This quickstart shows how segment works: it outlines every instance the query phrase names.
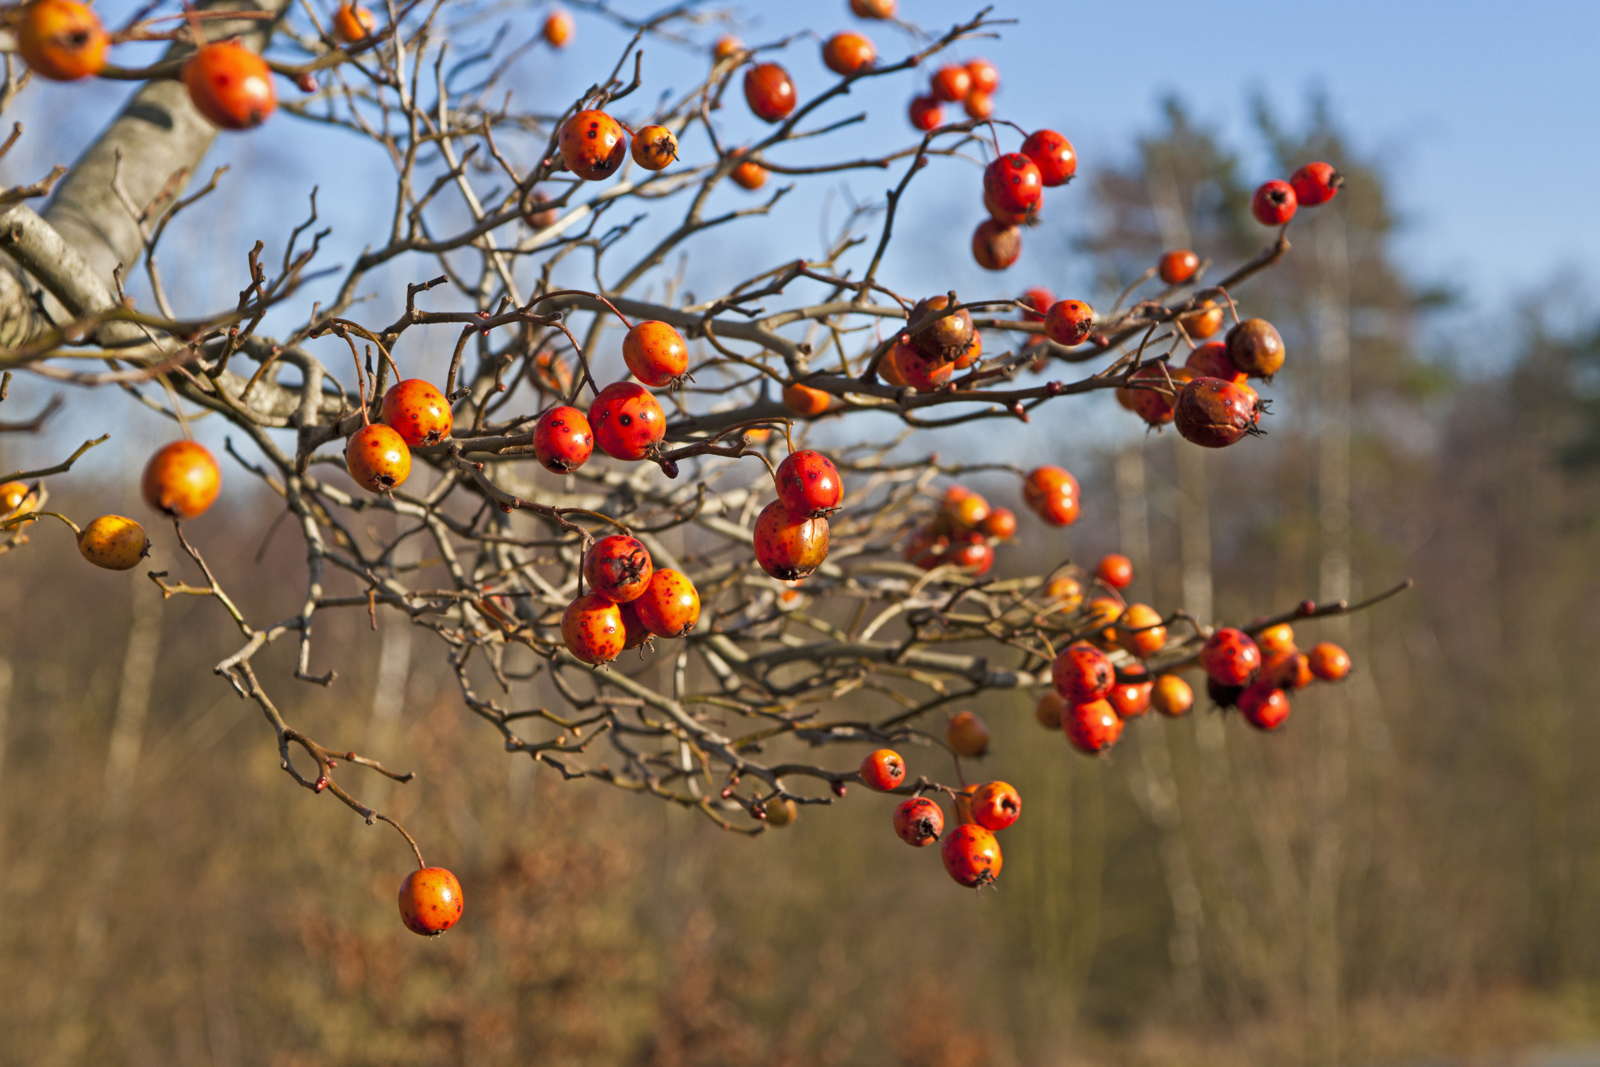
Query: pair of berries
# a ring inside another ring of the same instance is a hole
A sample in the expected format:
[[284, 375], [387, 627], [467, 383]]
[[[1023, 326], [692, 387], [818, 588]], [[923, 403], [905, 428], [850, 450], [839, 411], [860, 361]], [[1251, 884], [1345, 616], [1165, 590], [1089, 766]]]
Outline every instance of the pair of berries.
[[964, 370], [976, 364], [982, 355], [982, 340], [968, 311], [954, 305], [948, 294], [921, 299], [910, 312], [907, 330], [897, 335], [880, 366], [880, 372], [889, 384], [915, 389], [919, 392], [932, 392], [948, 386], [957, 370]]
[[1031, 221], [1041, 209], [1044, 189], [1064, 185], [1076, 175], [1077, 159], [1072, 142], [1055, 130], [1043, 129], [1031, 133], [1023, 142], [1020, 151], [1001, 155], [985, 167], [982, 186], [985, 207], [996, 221], [1010, 226]]
[[1294, 172], [1288, 181], [1274, 180], [1261, 184], [1251, 198], [1251, 212], [1262, 225], [1279, 226], [1287, 224], [1295, 215], [1300, 206], [1312, 207], [1321, 205], [1335, 197], [1345, 180], [1331, 164], [1319, 161], [1303, 165]]
[[843, 497], [842, 481], [833, 462], [818, 451], [804, 450], [790, 454], [776, 470], [777, 499], [768, 504], [758, 516], [753, 533], [753, 547], [758, 564], [772, 577], [788, 581], [803, 579], [813, 573], [826, 558], [830, 541], [829, 515], [841, 505]]
[[[582, 179], [592, 181], [604, 180], [615, 173], [629, 153], [629, 140], [624, 127], [605, 111], [586, 108], [574, 114], [563, 123], [558, 135], [558, 148], [566, 168]], [[664, 169], [677, 159], [677, 138], [666, 126], [651, 124], [639, 129], [632, 140], [632, 158], [645, 169], [656, 171]]]
[[347, 469], [357, 483], [372, 492], [391, 492], [405, 482], [411, 470], [411, 448], [435, 446], [451, 435], [453, 416], [448, 401], [438, 388], [424, 379], [406, 379], [397, 383], [386, 392], [380, 410], [381, 422], [369, 424], [356, 431], [347, 441], [345, 452]]
[[1055, 526], [1069, 526], [1079, 518], [1079, 483], [1071, 473], [1060, 467], [1047, 465], [1034, 468], [1025, 476], [1023, 491], [1026, 505], [1049, 524]]
[[674, 569], [655, 569], [647, 546], [632, 536], [617, 534], [598, 539], [586, 554], [581, 568], [590, 591], [572, 600], [562, 616], [562, 632], [565, 645], [577, 658], [593, 665], [611, 661], [625, 649], [638, 646], [651, 636], [678, 637], [690, 631], [698, 621], [701, 607], [697, 589], [687, 577]]
[[[622, 381], [610, 384], [599, 392], [587, 413], [568, 405], [561, 405], [545, 411], [534, 426], [533, 441], [536, 456], [545, 467], [555, 473], [569, 473], [581, 467], [591, 456], [596, 445], [613, 458], [632, 461], [641, 460], [653, 453], [665, 436], [666, 423], [664, 411], [655, 396], [638, 383]], [[666, 324], [641, 322], [641, 326]]]

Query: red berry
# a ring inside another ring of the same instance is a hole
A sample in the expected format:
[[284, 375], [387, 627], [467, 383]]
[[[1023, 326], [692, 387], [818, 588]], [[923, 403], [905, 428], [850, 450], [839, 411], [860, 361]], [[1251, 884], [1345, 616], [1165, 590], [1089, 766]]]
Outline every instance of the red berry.
[[980, 524], [980, 532], [999, 541], [1009, 541], [1016, 534], [1017, 522], [1014, 512], [1006, 508], [995, 508]]
[[701, 605], [697, 589], [689, 578], [677, 570], [666, 568], [656, 570], [645, 592], [630, 604], [639, 620], [650, 633], [663, 637], [680, 637], [691, 631], [699, 620]]
[[939, 805], [929, 798], [920, 796], [907, 799], [896, 807], [893, 817], [893, 823], [896, 834], [906, 843], [915, 847], [924, 847], [938, 840], [943, 831], [945, 815]]
[[976, 824], [964, 823], [945, 835], [941, 843], [941, 858], [948, 873], [958, 884], [968, 887], [978, 887], [994, 883], [1001, 871], [1003, 860], [999, 844], [992, 832]]
[[994, 220], [1006, 226], [1031, 225], [1037, 221], [1037, 212], [1040, 202], [1026, 209], [1014, 210], [1003, 207], [993, 194], [986, 188], [983, 194], [983, 205], [985, 209]]
[[1288, 183], [1278, 179], [1264, 183], [1256, 190], [1251, 201], [1252, 214], [1263, 225], [1274, 226], [1286, 224], [1295, 215], [1298, 204], [1295, 191]]
[[1250, 377], [1269, 379], [1279, 371], [1285, 361], [1285, 348], [1281, 336], [1275, 327], [1265, 319], [1253, 318], [1242, 321], [1230, 330], [1226, 338], [1226, 346], [1229, 359], [1238, 371]]
[[459, 881], [450, 870], [440, 867], [425, 867], [409, 873], [403, 881], [398, 894], [399, 909], [403, 921], [410, 930], [421, 935], [435, 936], [451, 928], [462, 917], [464, 902]]
[[944, 120], [942, 107], [937, 99], [929, 94], [913, 98], [908, 109], [909, 119], [914, 128], [923, 131], [930, 131], [942, 125]]
[[397, 431], [410, 447], [424, 447], [439, 443], [450, 435], [452, 426], [452, 413], [446, 397], [431, 383], [422, 379], [408, 379], [399, 382], [387, 391], [382, 402], [381, 413], [382, 421]]
[[1003, 781], [991, 781], [979, 787], [971, 801], [972, 816], [977, 825], [991, 831], [1000, 831], [1014, 824], [1020, 815], [1020, 795], [1014, 787]]
[[1328, 642], [1321, 642], [1312, 647], [1308, 654], [1309, 668], [1317, 678], [1329, 681], [1340, 681], [1348, 675], [1352, 667], [1350, 655], [1339, 645]]
[[864, 758], [859, 768], [859, 776], [866, 786], [879, 792], [889, 792], [899, 787], [903, 782], [907, 773], [905, 763], [898, 753], [893, 750], [884, 748], [873, 751]]
[[541, 464], [554, 473], [568, 473], [581, 467], [593, 453], [594, 437], [587, 415], [575, 407], [563, 405], [548, 409], [536, 423], [533, 436], [534, 451]]
[[803, 513], [790, 511], [781, 500], [774, 500], [765, 507], [756, 521], [753, 534], [753, 545], [758, 563], [770, 575], [781, 580], [795, 580], [809, 576], [825, 560], [829, 545], [829, 524], [826, 518], [808, 516]]
[[1024, 497], [1028, 507], [1051, 525], [1064, 526], [1073, 524], [1079, 516], [1079, 488], [1076, 480], [1067, 470], [1052, 466], [1041, 466], [1030, 471], [1024, 481]]
[[972, 59], [965, 65], [971, 80], [971, 90], [987, 94], [993, 94], [998, 89], [1000, 82], [1000, 75], [995, 65], [984, 59]]
[[1227, 345], [1222, 342], [1209, 342], [1194, 349], [1187, 358], [1185, 367], [1191, 369], [1197, 377], [1209, 377], [1242, 384], [1247, 376], [1235, 366], [1227, 353]]
[[1057, 692], [1071, 703], [1086, 703], [1101, 699], [1109, 693], [1116, 680], [1114, 667], [1104, 653], [1085, 642], [1079, 641], [1069, 645], [1058, 654], [1052, 664], [1052, 680]]
[[1046, 314], [1045, 323], [1046, 334], [1056, 343], [1070, 347], [1083, 343], [1092, 331], [1094, 322], [1094, 309], [1085, 302], [1077, 300], [1063, 300], [1051, 305]]
[[1259, 677], [1282, 689], [1298, 689], [1310, 684], [1315, 678], [1308, 655], [1291, 650], [1268, 654], [1264, 645], [1257, 641], [1261, 647], [1264, 660]]
[[903, 336], [893, 347], [884, 362], [885, 378], [892, 376], [898, 380], [898, 384], [911, 387], [919, 392], [933, 392], [952, 381], [955, 369], [955, 362], [936, 357], [930, 357], [917, 350]]
[[979, 758], [987, 753], [990, 741], [990, 732], [983, 720], [976, 713], [969, 711], [962, 711], [951, 717], [947, 725], [946, 738], [948, 745], [956, 755], [967, 758]]
[[746, 73], [743, 84], [745, 97], [753, 113], [765, 121], [772, 123], [779, 121], [793, 112], [797, 104], [797, 93], [793, 82], [785, 68], [776, 63], [769, 62], [753, 65]]
[[1330, 164], [1318, 161], [1303, 165], [1292, 174], [1289, 181], [1300, 206], [1313, 207], [1325, 203], [1335, 196], [1344, 183], [1344, 177]]
[[562, 619], [562, 633], [564, 642], [569, 651], [579, 659], [591, 664], [607, 663], [621, 653], [625, 646], [627, 633], [617, 603], [596, 593], [589, 593], [573, 600], [565, 610]]
[[1011, 153], [998, 157], [985, 168], [983, 179], [984, 191], [1003, 212], [1032, 212], [1041, 203], [1044, 185], [1039, 168], [1032, 159], [1021, 153]]
[[1174, 414], [1175, 427], [1185, 439], [1204, 447], [1219, 448], [1232, 444], [1248, 434], [1261, 432], [1258, 426], [1261, 409], [1258, 395], [1248, 385], [1206, 377], [1197, 377], [1183, 386], [1179, 392]]
[[1237, 698], [1237, 707], [1251, 725], [1263, 731], [1271, 731], [1282, 725], [1289, 715], [1291, 707], [1285, 691], [1265, 680], [1248, 685]]
[[1160, 385], [1160, 389], [1121, 387], [1117, 390], [1118, 401], [1125, 407], [1137, 414], [1150, 426], [1159, 427], [1171, 422], [1174, 417], [1176, 402], [1175, 390], [1194, 377], [1195, 373], [1187, 368], [1169, 369], [1157, 364], [1147, 364], [1132, 374], [1130, 380], [1150, 380]]
[[633, 649], [643, 644], [652, 636], [651, 632], [640, 619], [634, 601], [618, 605], [624, 626], [624, 649]]
[[647, 547], [633, 536], [615, 534], [601, 538], [592, 545], [584, 557], [583, 574], [592, 592], [614, 603], [634, 601], [646, 591], [653, 574], [653, 563]]
[[615, 382], [603, 389], [590, 406], [588, 420], [593, 429], [595, 441], [606, 454], [618, 459], [637, 460], [645, 458], [665, 435], [665, 416], [659, 403], [649, 391], [635, 382]]
[[1057, 131], [1045, 129], [1031, 133], [1022, 145], [1021, 152], [1034, 162], [1040, 173], [1043, 184], [1048, 187], [1060, 186], [1071, 180], [1076, 173], [1077, 161], [1074, 147], [1070, 141]]
[[347, 441], [345, 452], [347, 469], [358, 484], [373, 492], [388, 492], [400, 486], [408, 477], [411, 467], [411, 455], [402, 437], [393, 429], [381, 423], [375, 423], [357, 430]]
[[1003, 224], [991, 218], [981, 221], [973, 233], [971, 245], [974, 259], [983, 269], [994, 271], [1005, 270], [1015, 263], [1021, 252], [1021, 231], [1017, 226]]
[[974, 90], [968, 93], [963, 102], [963, 108], [968, 117], [977, 120], [986, 120], [992, 116], [994, 109], [993, 99], [990, 94]]
[[577, 112], [562, 125], [558, 140], [559, 149], [565, 166], [581, 179], [593, 181], [608, 178], [618, 170], [627, 155], [627, 137], [620, 124], [605, 112], [591, 109]]
[[1147, 659], [1164, 649], [1167, 633], [1160, 613], [1145, 603], [1132, 603], [1123, 610], [1117, 624], [1117, 644], [1139, 658]]
[[1100, 699], [1082, 703], [1069, 702], [1061, 721], [1063, 731], [1069, 742], [1080, 751], [1092, 755], [1102, 752], [1116, 744], [1124, 730], [1124, 723], [1108, 700]]
[[1095, 569], [1095, 575], [1103, 583], [1117, 589], [1126, 588], [1133, 580], [1133, 567], [1131, 561], [1124, 555], [1112, 553], [1101, 557]]
[[1224, 627], [1216, 630], [1205, 642], [1200, 653], [1200, 664], [1211, 679], [1224, 686], [1242, 686], [1248, 684], [1262, 666], [1259, 648], [1248, 634], [1238, 628]]
[[824, 43], [822, 51], [824, 64], [833, 72], [845, 76], [853, 75], [872, 66], [877, 56], [875, 46], [866, 36], [857, 33], [847, 31], [834, 34]]
[[624, 360], [631, 373], [646, 385], [659, 387], [673, 385], [686, 373], [688, 366], [688, 350], [682, 335], [668, 323], [655, 320], [646, 320], [635, 324], [625, 336], [623, 346]]
[[962, 101], [972, 89], [972, 78], [965, 66], [947, 65], [935, 72], [930, 79], [930, 88], [933, 95], [939, 99], [948, 102]]
[[802, 450], [790, 454], [779, 466], [776, 473], [776, 483], [779, 498], [792, 513], [811, 517], [824, 516], [839, 508], [843, 498], [842, 480], [833, 462], [821, 453], [813, 450]]
[[1188, 249], [1180, 249], [1166, 252], [1159, 261], [1158, 272], [1162, 280], [1169, 285], [1180, 285], [1189, 281], [1195, 274], [1199, 267], [1200, 260], [1196, 253]]
[[203, 45], [185, 62], [182, 72], [183, 80], [195, 108], [216, 126], [230, 130], [251, 129], [263, 123], [276, 110], [277, 102], [271, 70], [262, 57], [235, 39]]
[[1049, 308], [1056, 302], [1052, 293], [1047, 289], [1040, 287], [1034, 287], [1027, 290], [1020, 299], [1028, 306], [1023, 315], [1024, 321], [1044, 321]]
[[1135, 665], [1120, 672], [1116, 683], [1106, 698], [1120, 719], [1126, 720], [1144, 715], [1151, 705], [1154, 684], [1143, 667]]
[[1225, 320], [1224, 309], [1213, 300], [1207, 299], [1194, 309], [1178, 315], [1177, 321], [1192, 340], [1204, 340], [1216, 334], [1221, 328]]

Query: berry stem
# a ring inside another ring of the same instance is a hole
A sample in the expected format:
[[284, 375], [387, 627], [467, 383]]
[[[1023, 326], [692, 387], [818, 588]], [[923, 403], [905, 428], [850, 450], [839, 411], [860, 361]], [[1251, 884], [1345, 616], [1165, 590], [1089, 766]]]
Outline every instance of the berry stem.
[[416, 840], [400, 824], [390, 817], [381, 813], [374, 813], [374, 817], [393, 827], [405, 840], [415, 855], [419, 869], [423, 869], [427, 866]]

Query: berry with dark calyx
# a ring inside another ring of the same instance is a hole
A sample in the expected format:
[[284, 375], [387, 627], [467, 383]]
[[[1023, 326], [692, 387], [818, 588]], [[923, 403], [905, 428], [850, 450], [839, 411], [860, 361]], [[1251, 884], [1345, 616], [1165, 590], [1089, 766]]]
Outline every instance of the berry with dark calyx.
[[588, 418], [583, 411], [571, 406], [562, 405], [547, 410], [536, 423], [533, 438], [535, 453], [541, 464], [554, 473], [568, 473], [581, 467], [593, 455], [594, 437]]
[[646, 320], [637, 323], [627, 332], [623, 344], [624, 361], [633, 375], [647, 386], [661, 387], [676, 384], [688, 370], [688, 348], [682, 336], [671, 324], [655, 320]]
[[1110, 703], [1103, 698], [1089, 702], [1077, 703], [1069, 701], [1061, 721], [1063, 732], [1073, 747], [1088, 755], [1095, 755], [1105, 751], [1117, 743], [1124, 729], [1124, 723]]
[[1252, 638], [1242, 630], [1232, 627], [1223, 627], [1214, 631], [1206, 640], [1199, 655], [1200, 665], [1210, 678], [1223, 685], [1240, 686], [1247, 684], [1255, 677], [1261, 666], [1260, 650]]
[[1151, 704], [1154, 684], [1143, 666], [1133, 665], [1118, 672], [1117, 681], [1106, 698], [1120, 719], [1127, 720], [1141, 716], [1147, 712]]
[[943, 109], [937, 98], [930, 95], [923, 95], [913, 98], [908, 107], [908, 116], [913, 128], [926, 132], [937, 128], [944, 123]]
[[880, 792], [889, 792], [899, 787], [905, 780], [907, 773], [905, 762], [899, 754], [893, 750], [885, 748], [870, 752], [861, 762], [858, 773], [862, 781], [867, 787]]
[[1174, 414], [1174, 425], [1185, 439], [1202, 447], [1219, 448], [1231, 445], [1247, 435], [1260, 433], [1259, 420], [1262, 408], [1258, 395], [1248, 385], [1209, 377], [1198, 377], [1185, 384], [1179, 392]]
[[768, 62], [754, 65], [746, 72], [743, 83], [745, 99], [756, 116], [769, 123], [778, 122], [793, 112], [798, 102], [797, 92], [793, 82], [785, 68], [776, 63]]
[[674, 638], [683, 636], [692, 630], [700, 616], [701, 604], [697, 589], [689, 578], [675, 569], [663, 568], [655, 571], [645, 592], [630, 604], [639, 620], [650, 633], [662, 637]]
[[1052, 681], [1057, 692], [1071, 703], [1086, 703], [1101, 699], [1109, 693], [1116, 679], [1115, 670], [1105, 654], [1088, 643], [1080, 641], [1069, 645], [1058, 654], [1052, 663]]
[[997, 158], [986, 167], [983, 176], [983, 189], [999, 209], [1006, 212], [1030, 212], [1036, 210], [1042, 199], [1044, 184], [1040, 169], [1030, 157], [1022, 153], [1010, 153]]
[[458, 922], [463, 912], [464, 900], [459, 882], [453, 872], [441, 867], [424, 867], [409, 873], [403, 881], [398, 894], [398, 901], [401, 917], [407, 928], [420, 935], [435, 936], [443, 933]]
[[910, 336], [912, 346], [927, 357], [945, 362], [952, 362], [963, 354], [974, 336], [974, 328], [971, 314], [965, 309], [945, 311], [952, 306], [950, 298], [944, 294], [921, 299], [913, 308], [907, 321], [915, 327]]
[[583, 180], [596, 181], [610, 177], [619, 169], [627, 155], [627, 137], [621, 125], [606, 112], [590, 109], [577, 112], [562, 125], [558, 139], [558, 145], [565, 167]]
[[397, 431], [409, 447], [424, 447], [437, 444], [450, 436], [452, 425], [452, 414], [448, 401], [440, 390], [424, 379], [406, 379], [397, 383], [386, 392], [381, 407], [381, 418], [384, 423]]
[[930, 79], [930, 89], [934, 96], [946, 102], [957, 102], [963, 100], [972, 89], [971, 75], [965, 66], [947, 65], [936, 71]]
[[901, 840], [914, 847], [924, 847], [937, 841], [942, 834], [945, 820], [942, 808], [930, 798], [918, 796], [906, 799], [896, 807], [893, 817], [894, 830]]
[[1194, 372], [1194, 377], [1210, 377], [1237, 383], [1245, 382], [1247, 375], [1235, 366], [1227, 351], [1227, 345], [1223, 342], [1208, 342], [1194, 349], [1186, 359], [1185, 367]]
[[1307, 207], [1318, 206], [1334, 198], [1344, 183], [1344, 177], [1330, 164], [1318, 161], [1303, 165], [1292, 174], [1289, 181], [1299, 205]]
[[1173, 286], [1184, 284], [1192, 279], [1198, 270], [1200, 263], [1198, 255], [1190, 249], [1170, 250], [1163, 254], [1158, 263], [1158, 272], [1162, 281]]
[[598, 539], [584, 556], [583, 573], [591, 592], [615, 603], [634, 601], [646, 591], [653, 575], [653, 562], [647, 547], [634, 537], [623, 534], [614, 534]]
[[612, 660], [625, 649], [626, 631], [617, 603], [597, 593], [589, 593], [574, 599], [564, 611], [561, 626], [564, 643], [570, 652], [579, 659], [590, 664], [599, 664]]
[[980, 786], [973, 796], [971, 807], [974, 822], [985, 829], [996, 832], [1007, 828], [1015, 823], [1020, 815], [1020, 795], [1014, 787], [1003, 781], [991, 781]]
[[203, 45], [183, 64], [182, 77], [192, 102], [200, 113], [218, 127], [229, 130], [247, 130], [260, 125], [276, 110], [277, 100], [270, 68], [262, 57], [238, 41], [228, 40]]
[[1168, 717], [1180, 717], [1186, 714], [1192, 709], [1194, 701], [1193, 691], [1189, 684], [1179, 676], [1171, 674], [1164, 674], [1156, 677], [1151, 695], [1151, 704], [1161, 714]]
[[780, 500], [774, 500], [763, 509], [754, 525], [753, 544], [757, 561], [768, 574], [777, 579], [791, 581], [810, 576], [825, 559], [829, 545], [829, 524], [827, 519], [793, 512]]
[[871, 40], [859, 33], [844, 31], [835, 34], [824, 43], [822, 50], [824, 64], [832, 71], [843, 76], [849, 76], [872, 67], [877, 57], [876, 49]]
[[128, 570], [138, 565], [150, 553], [150, 541], [141, 524], [130, 518], [112, 514], [97, 517], [82, 529], [77, 536], [77, 542], [81, 555], [89, 562], [101, 568], [113, 570]]
[[1112, 553], [1102, 557], [1095, 567], [1095, 575], [1102, 583], [1117, 589], [1123, 589], [1133, 581], [1133, 567], [1131, 561], [1124, 555]]
[[197, 442], [182, 440], [165, 445], [153, 455], [144, 469], [141, 485], [143, 497], [149, 506], [171, 517], [193, 519], [208, 510], [220, 492], [221, 472], [211, 452]]
[[1077, 300], [1061, 300], [1052, 305], [1046, 313], [1045, 324], [1046, 335], [1053, 341], [1067, 347], [1077, 346], [1087, 340], [1094, 327], [1094, 309], [1085, 302]]
[[1005, 270], [1015, 263], [1021, 252], [1021, 232], [1018, 227], [1005, 225], [991, 218], [979, 223], [973, 234], [971, 245], [974, 258], [980, 267], [992, 271]]
[[97, 74], [104, 68], [111, 41], [98, 16], [89, 5], [72, 0], [35, 0], [21, 8], [13, 27], [18, 51], [29, 68], [42, 77], [57, 81], [72, 81]]
[[347, 469], [358, 484], [372, 492], [389, 492], [403, 484], [410, 473], [411, 457], [409, 449], [400, 434], [385, 424], [375, 423], [363, 427], [351, 435], [346, 444], [345, 453]]
[[972, 711], [962, 711], [951, 717], [947, 725], [946, 736], [947, 744], [956, 755], [968, 758], [979, 758], [987, 753], [990, 741], [990, 732], [982, 718]]
[[956, 358], [952, 364], [953, 370], [964, 370], [976, 364], [982, 356], [983, 348], [982, 333], [975, 332], [971, 341], [961, 355]]
[[1238, 323], [1227, 333], [1226, 344], [1229, 359], [1238, 370], [1248, 376], [1269, 379], [1281, 369], [1285, 360], [1285, 349], [1281, 336], [1275, 327], [1265, 319], [1251, 318]]
[[636, 131], [631, 144], [631, 155], [636, 163], [648, 170], [661, 171], [677, 160], [678, 143], [675, 134], [665, 126], [653, 124], [642, 127]]
[[1043, 184], [1048, 187], [1057, 187], [1070, 181], [1076, 175], [1077, 161], [1074, 146], [1066, 137], [1054, 130], [1042, 129], [1030, 134], [1023, 143], [1021, 153], [1033, 161], [1040, 173]]
[[1291, 709], [1290, 702], [1284, 690], [1263, 679], [1251, 684], [1240, 693], [1237, 699], [1237, 707], [1249, 724], [1260, 730], [1269, 731], [1277, 729], [1288, 717]]
[[1283, 225], [1290, 221], [1296, 213], [1298, 203], [1294, 189], [1289, 183], [1279, 180], [1272, 180], [1258, 187], [1251, 199], [1251, 211], [1256, 220], [1264, 225], [1273, 226]]
[[588, 418], [596, 443], [607, 455], [624, 460], [639, 460], [645, 458], [663, 439], [665, 432], [665, 416], [658, 401], [646, 388], [634, 382], [614, 382], [602, 390], [590, 406]]
[[976, 824], [965, 823], [944, 835], [941, 844], [941, 858], [948, 873], [959, 885], [974, 888], [992, 884], [997, 878], [1004, 863], [999, 844], [992, 832]]
[[1320, 642], [1310, 649], [1308, 656], [1310, 670], [1317, 678], [1328, 681], [1339, 681], [1348, 676], [1352, 666], [1350, 656], [1341, 646], [1330, 642]]
[[842, 480], [833, 462], [819, 451], [802, 450], [790, 454], [777, 468], [776, 481], [779, 498], [794, 514], [811, 517], [824, 516], [838, 509], [843, 501]]

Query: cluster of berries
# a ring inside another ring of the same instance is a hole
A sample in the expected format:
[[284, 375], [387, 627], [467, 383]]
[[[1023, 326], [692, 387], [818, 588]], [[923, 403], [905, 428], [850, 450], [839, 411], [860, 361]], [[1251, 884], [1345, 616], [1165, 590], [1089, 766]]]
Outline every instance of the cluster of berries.
[[[893, 812], [893, 827], [898, 837], [909, 845], [920, 848], [939, 842], [941, 859], [949, 876], [961, 886], [977, 888], [993, 884], [1001, 873], [1003, 857], [996, 833], [1014, 824], [1020, 816], [1020, 795], [1014, 787], [1002, 780], [970, 785], [953, 796], [959, 819], [957, 827], [945, 833], [945, 813], [936, 801], [920, 792], [902, 801]], [[857, 773], [867, 787], [880, 792], [892, 792], [901, 788], [907, 776], [906, 762], [892, 749], [878, 749], [865, 756]]]

